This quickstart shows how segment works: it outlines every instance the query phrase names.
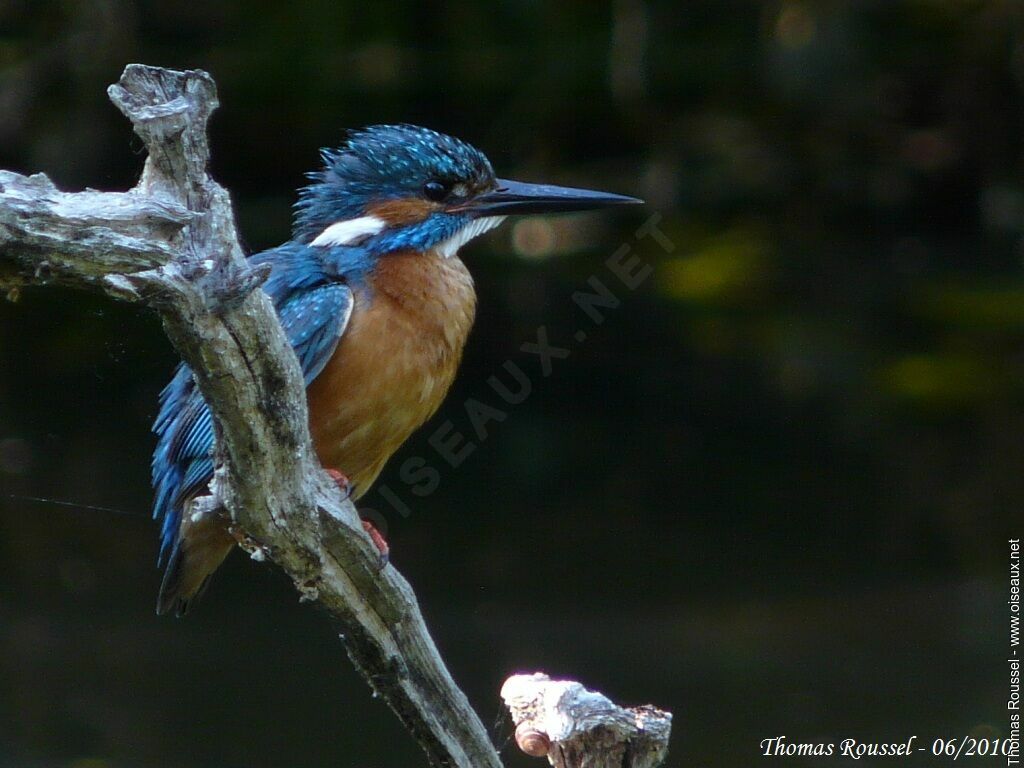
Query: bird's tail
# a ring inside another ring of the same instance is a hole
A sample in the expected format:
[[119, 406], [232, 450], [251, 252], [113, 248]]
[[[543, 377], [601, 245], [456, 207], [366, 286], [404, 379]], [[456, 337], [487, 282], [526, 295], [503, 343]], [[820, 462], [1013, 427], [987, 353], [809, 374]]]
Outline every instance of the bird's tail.
[[235, 541], [222, 526], [214, 522], [197, 524], [184, 530], [175, 543], [168, 559], [157, 602], [157, 613], [163, 615], [173, 611], [176, 616], [184, 616], [202, 595], [213, 573], [221, 564], [233, 548]]

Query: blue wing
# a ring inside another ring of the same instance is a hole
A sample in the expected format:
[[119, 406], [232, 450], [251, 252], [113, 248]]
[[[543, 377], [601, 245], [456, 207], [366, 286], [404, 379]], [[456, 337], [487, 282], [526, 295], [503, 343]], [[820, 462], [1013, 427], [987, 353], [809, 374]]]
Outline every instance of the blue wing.
[[[152, 481], [155, 492], [153, 515], [161, 524], [161, 546], [158, 562], [161, 567], [167, 563], [177, 542], [183, 506], [187, 500], [201, 493], [213, 476], [214, 429], [211, 414], [186, 365], [180, 364], [170, 382], [161, 393], [159, 413], [152, 429], [158, 438], [152, 461]], [[307, 386], [324, 369], [346, 327], [353, 308], [352, 291], [347, 285], [325, 274], [305, 247], [294, 244], [252, 256], [253, 263], [270, 263], [273, 268], [264, 290], [271, 296], [288, 339], [297, 354]]]

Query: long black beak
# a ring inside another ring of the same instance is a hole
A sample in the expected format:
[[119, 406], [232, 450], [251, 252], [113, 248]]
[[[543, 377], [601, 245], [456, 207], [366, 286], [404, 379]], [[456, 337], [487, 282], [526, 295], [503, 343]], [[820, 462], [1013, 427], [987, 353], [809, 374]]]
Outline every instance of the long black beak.
[[627, 204], [641, 204], [642, 200], [626, 196], [596, 191], [559, 186], [527, 183], [498, 179], [496, 188], [467, 201], [453, 210], [469, 212], [473, 217], [573, 212]]

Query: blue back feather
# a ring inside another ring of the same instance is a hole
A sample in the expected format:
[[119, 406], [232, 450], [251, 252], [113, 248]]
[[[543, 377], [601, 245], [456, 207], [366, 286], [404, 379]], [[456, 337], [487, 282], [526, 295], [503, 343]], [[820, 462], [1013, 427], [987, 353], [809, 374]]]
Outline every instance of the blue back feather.
[[[327, 254], [297, 243], [290, 244], [252, 256], [252, 262], [272, 264], [272, 273], [263, 288], [272, 299], [288, 339], [297, 354], [307, 385], [320, 373], [332, 354], [351, 314], [353, 299], [349, 283], [359, 283], [372, 261], [364, 254], [352, 249], [332, 248]], [[187, 501], [203, 492], [213, 476], [214, 427], [211, 414], [186, 365], [180, 363], [173, 378], [160, 395], [160, 409], [152, 430], [159, 437], [152, 461], [152, 480], [155, 491], [154, 517], [161, 522], [161, 545], [158, 565], [166, 564], [176, 544], [184, 506]]]

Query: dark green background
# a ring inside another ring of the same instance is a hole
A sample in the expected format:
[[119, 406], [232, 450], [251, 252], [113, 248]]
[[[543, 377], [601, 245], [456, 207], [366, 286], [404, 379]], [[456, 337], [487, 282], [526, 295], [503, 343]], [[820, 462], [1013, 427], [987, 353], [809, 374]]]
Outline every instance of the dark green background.
[[[437, 493], [420, 499], [405, 491], [394, 463], [383, 477], [414, 511], [405, 519], [372, 493], [365, 501], [386, 516], [395, 565], [411, 579], [451, 668], [488, 724], [502, 712], [496, 693], [508, 672], [539, 669], [577, 678], [625, 703], [653, 702], [676, 712], [672, 766], [751, 766], [762, 738], [785, 734], [791, 741], [888, 740], [1006, 734], [1007, 536], [1021, 534], [1024, 403], [1024, 186], [1021, 165], [1024, 5], [1012, 2], [570, 2], [416, 3], [69, 0], [0, 0], [0, 168], [47, 173], [63, 188], [127, 189], [143, 163], [140, 144], [103, 93], [128, 61], [208, 69], [217, 80], [222, 104], [212, 123], [213, 172], [232, 191], [246, 245], [254, 251], [286, 240], [294, 190], [346, 127], [405, 120], [455, 134], [481, 147], [505, 176], [604, 188], [647, 198], [645, 210], [523, 222], [473, 243], [463, 253], [477, 280], [481, 308], [460, 376], [441, 414], [402, 450], [444, 469]], [[276, 570], [233, 556], [194, 615], [179, 621], [154, 616], [156, 527], [148, 518], [149, 423], [175, 358], [153, 315], [96, 297], [39, 290], [0, 306], [0, 764], [14, 766], [389, 766], [424, 764], [415, 745], [352, 670], [329, 622], [305, 606]], [[466, 398], [498, 404], [486, 381], [510, 358], [533, 376], [534, 389], [457, 470], [445, 468], [426, 436], [448, 418], [467, 436]], [[655, 272], [596, 328], [569, 299], [593, 274], [615, 286], [603, 260], [626, 242]], [[545, 379], [522, 346], [541, 326], [572, 353]], [[653, 212], [675, 247], [671, 254], [632, 233]], [[11, 493], [126, 509], [123, 515], [18, 500]], [[506, 749], [510, 765], [540, 765]]]

